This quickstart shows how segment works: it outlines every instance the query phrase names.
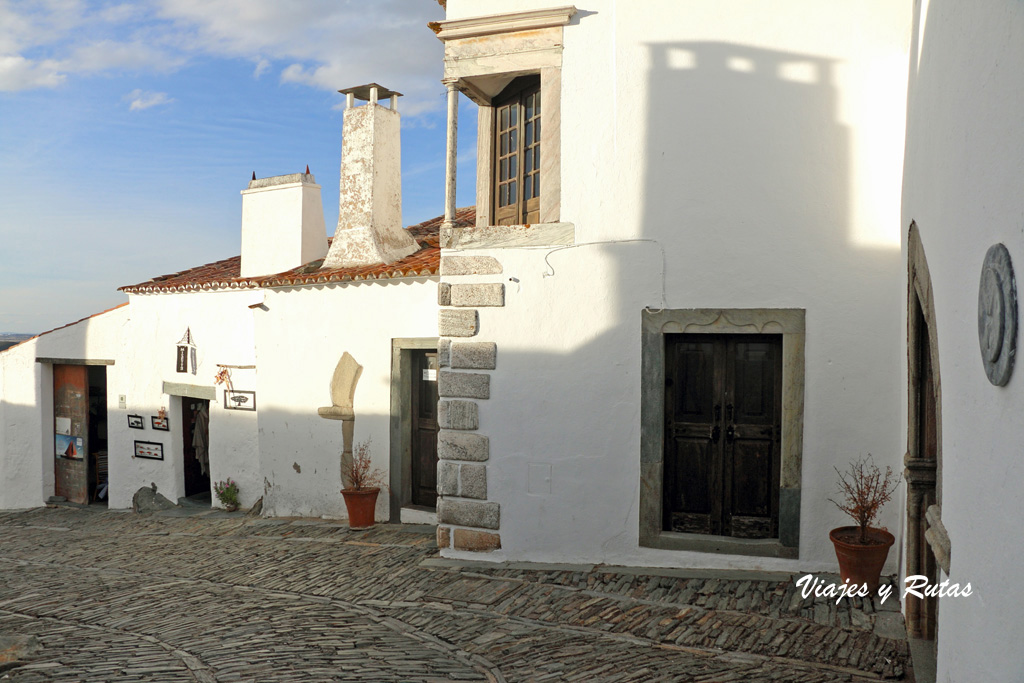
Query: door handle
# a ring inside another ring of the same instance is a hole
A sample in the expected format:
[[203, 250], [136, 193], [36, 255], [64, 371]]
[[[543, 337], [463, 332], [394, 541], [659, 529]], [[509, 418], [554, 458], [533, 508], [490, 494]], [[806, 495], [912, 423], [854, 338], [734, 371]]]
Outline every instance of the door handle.
[[729, 425], [726, 431], [726, 442], [731, 443], [735, 440], [736, 434], [734, 425]]
[[712, 430], [711, 435], [711, 439], [713, 443], [717, 444], [720, 438], [721, 434], [721, 430], [719, 426], [715, 425]]
[[721, 417], [721, 404], [716, 404], [713, 408], [713, 420], [716, 422], [720, 421]]
[[730, 422], [733, 418], [733, 405], [731, 404], [727, 404], [726, 409], [726, 420]]

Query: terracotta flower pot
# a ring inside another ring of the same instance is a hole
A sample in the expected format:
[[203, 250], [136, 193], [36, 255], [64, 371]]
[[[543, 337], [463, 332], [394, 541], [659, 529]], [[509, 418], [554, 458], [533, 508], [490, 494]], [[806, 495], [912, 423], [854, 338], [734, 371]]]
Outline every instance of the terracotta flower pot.
[[841, 580], [853, 584], [867, 584], [868, 590], [872, 593], [876, 592], [880, 583], [880, 576], [890, 548], [895, 542], [894, 536], [887, 531], [869, 527], [866, 531], [867, 544], [858, 543], [860, 531], [858, 526], [848, 526], [834, 529], [830, 532], [830, 538], [834, 545], [840, 569]]
[[377, 498], [380, 488], [370, 488], [361, 490], [349, 489], [341, 489], [348, 513], [350, 528], [366, 528], [374, 525], [374, 513]]

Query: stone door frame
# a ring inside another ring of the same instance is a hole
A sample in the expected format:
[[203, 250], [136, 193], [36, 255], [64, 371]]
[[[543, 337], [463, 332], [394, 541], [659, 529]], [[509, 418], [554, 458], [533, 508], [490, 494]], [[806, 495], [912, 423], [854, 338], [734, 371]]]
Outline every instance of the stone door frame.
[[390, 522], [398, 524], [401, 520], [401, 509], [411, 505], [412, 495], [411, 469], [412, 465], [412, 446], [411, 439], [412, 417], [411, 395], [413, 383], [412, 351], [438, 349], [438, 337], [421, 338], [392, 338], [390, 427], [389, 498]]
[[[907, 482], [907, 507], [905, 551], [907, 576], [927, 574], [923, 553], [932, 551], [925, 538], [926, 510], [933, 503], [941, 508], [942, 472], [941, 386], [936, 319], [931, 279], [919, 229], [912, 221], [908, 231], [907, 362], [907, 391], [908, 403], [907, 426], [907, 450], [904, 460], [904, 476]], [[922, 400], [919, 389], [920, 383], [918, 360], [926, 333], [932, 377], [936, 450], [934, 459], [916, 457], [920, 454], [922, 435], [920, 431]], [[920, 638], [936, 634], [938, 605], [929, 606], [909, 597], [906, 607], [907, 632], [913, 637]], [[930, 620], [933, 633], [928, 634]], [[918, 308], [922, 314], [920, 320], [917, 315]]]
[[[756, 556], [796, 558], [799, 554], [805, 364], [804, 360], [806, 311], [802, 309], [647, 309], [642, 312], [641, 431], [639, 546], [644, 547]], [[743, 539], [662, 531], [662, 510], [664, 434], [665, 333], [745, 334], [773, 334], [782, 335], [782, 425], [779, 503], [779, 537], [775, 539]]]

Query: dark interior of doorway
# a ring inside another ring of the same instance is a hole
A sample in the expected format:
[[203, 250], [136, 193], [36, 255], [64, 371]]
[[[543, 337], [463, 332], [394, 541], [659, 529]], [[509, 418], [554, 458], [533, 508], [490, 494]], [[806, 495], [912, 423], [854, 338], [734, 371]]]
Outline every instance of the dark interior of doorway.
[[184, 484], [185, 496], [194, 500], [199, 499], [209, 502], [211, 489], [209, 471], [209, 400], [187, 397], [182, 397], [182, 413], [184, 465]]
[[411, 504], [425, 510], [435, 510], [437, 497], [437, 435], [438, 431], [437, 412], [438, 395], [437, 382], [437, 349], [418, 349], [412, 351], [411, 414]]
[[87, 441], [89, 454], [88, 465], [89, 469], [88, 482], [90, 503], [106, 506], [109, 499], [108, 456], [107, 388], [106, 366], [89, 366], [87, 370], [88, 392], [88, 417], [87, 421], [88, 437]]

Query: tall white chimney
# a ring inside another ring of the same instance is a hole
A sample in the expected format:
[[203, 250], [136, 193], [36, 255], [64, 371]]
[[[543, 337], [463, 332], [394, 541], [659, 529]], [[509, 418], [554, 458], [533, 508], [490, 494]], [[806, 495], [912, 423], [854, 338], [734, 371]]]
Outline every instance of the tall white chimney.
[[[347, 96], [343, 118], [343, 137], [340, 187], [339, 218], [334, 239], [323, 264], [324, 268], [350, 267], [393, 262], [418, 251], [420, 245], [402, 228], [400, 152], [400, 117], [396, 107], [399, 94], [373, 83], [339, 91]], [[367, 105], [354, 107], [355, 99], [367, 101]], [[388, 107], [380, 106], [377, 100], [391, 100]]]
[[306, 167], [307, 172], [256, 179], [255, 174], [247, 189], [242, 191], [242, 230], [241, 277], [253, 277], [283, 272], [324, 257], [328, 250], [320, 187]]

